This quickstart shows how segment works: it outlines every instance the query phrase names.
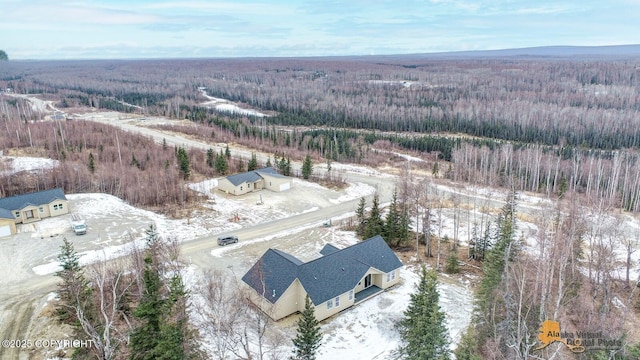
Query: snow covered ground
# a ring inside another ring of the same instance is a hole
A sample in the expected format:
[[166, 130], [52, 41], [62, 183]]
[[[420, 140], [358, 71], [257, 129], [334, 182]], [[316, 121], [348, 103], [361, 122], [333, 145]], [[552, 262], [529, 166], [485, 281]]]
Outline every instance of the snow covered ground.
[[248, 109], [239, 107], [237, 104], [229, 100], [213, 97], [207, 94], [206, 90], [200, 90], [201, 95], [207, 98], [209, 100], [200, 104], [200, 105], [205, 107], [212, 108], [220, 112], [252, 116], [261, 117], [270, 116], [260, 112], [256, 110]]
[[43, 169], [48, 169], [56, 167], [59, 161], [47, 158], [27, 157], [0, 156], [0, 174], [10, 174], [25, 171], [37, 171]]
[[[330, 360], [349, 359], [386, 359], [391, 357], [393, 350], [397, 348], [400, 340], [394, 325], [403, 317], [403, 313], [410, 302], [410, 295], [414, 292], [418, 282], [420, 269], [413, 267], [405, 267], [401, 272], [402, 284], [345, 311], [329, 321], [322, 326], [323, 333], [328, 334], [323, 339], [323, 344], [319, 351], [318, 359]], [[451, 349], [453, 350], [470, 321], [473, 304], [473, 297], [469, 288], [455, 281], [441, 281], [439, 288], [441, 310], [445, 312], [448, 331], [451, 339]]]

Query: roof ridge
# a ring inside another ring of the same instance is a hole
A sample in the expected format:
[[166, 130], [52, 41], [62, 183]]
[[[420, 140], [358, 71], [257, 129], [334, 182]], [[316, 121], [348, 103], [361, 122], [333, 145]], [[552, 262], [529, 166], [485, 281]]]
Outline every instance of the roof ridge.
[[354, 244], [348, 246], [344, 248], [340, 248], [330, 243], [326, 243], [334, 247], [339, 250], [337, 250], [328, 254], [311, 260], [307, 262], [304, 262], [303, 265], [317, 261], [331, 256], [353, 248], [376, 238], [381, 237], [380, 235], [376, 235], [372, 237], [364, 240], [362, 240]]
[[[293, 264], [299, 267], [300, 266], [305, 264], [305, 262], [304, 262], [293, 255], [290, 254], [281, 250], [272, 248], [269, 248], [269, 250], [271, 250], [277, 254], [279, 256]], [[297, 264], [291, 260], [288, 256], [292, 257], [301, 262], [301, 264]]]

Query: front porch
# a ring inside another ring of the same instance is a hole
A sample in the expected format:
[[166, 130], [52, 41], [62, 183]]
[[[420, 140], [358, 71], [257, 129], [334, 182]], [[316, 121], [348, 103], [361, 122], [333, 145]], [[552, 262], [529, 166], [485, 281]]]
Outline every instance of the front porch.
[[375, 285], [373, 285], [360, 291], [356, 293], [355, 294], [355, 303], [357, 303], [370, 297], [382, 291], [382, 289]]

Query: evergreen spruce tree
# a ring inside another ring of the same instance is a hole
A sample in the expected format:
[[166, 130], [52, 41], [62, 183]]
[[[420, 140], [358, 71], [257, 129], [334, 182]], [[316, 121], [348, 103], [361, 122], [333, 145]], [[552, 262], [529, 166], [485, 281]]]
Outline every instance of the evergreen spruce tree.
[[401, 245], [409, 241], [411, 236], [411, 231], [410, 226], [411, 222], [408, 205], [405, 203], [400, 205], [399, 214], [399, 219], [398, 236], [397, 234], [398, 241], [398, 245]]
[[399, 324], [399, 330], [401, 338], [401, 344], [397, 351], [402, 358], [411, 360], [434, 359], [449, 359], [449, 339], [445, 323], [445, 317], [438, 304], [439, 296], [437, 289], [437, 277], [435, 271], [428, 271], [423, 267], [420, 281], [417, 287], [417, 292], [411, 295], [409, 307], [404, 311], [404, 317]]
[[[77, 311], [81, 311], [85, 320], [93, 324], [100, 323], [96, 320], [98, 316], [96, 307], [93, 301], [93, 291], [88, 280], [85, 276], [82, 268], [79, 264], [79, 257], [76, 252], [72, 243], [63, 237], [63, 244], [57, 259], [62, 269], [55, 274], [63, 280], [58, 285], [58, 295], [59, 299], [56, 305], [56, 314], [59, 320], [73, 327], [73, 337], [78, 338], [86, 338], [87, 334], [83, 328], [78, 318]], [[83, 359], [95, 356], [90, 348], [76, 348], [73, 352], [73, 359]]]
[[307, 294], [305, 301], [305, 307], [297, 324], [297, 336], [293, 339], [294, 349], [294, 355], [291, 359], [300, 360], [315, 360], [315, 354], [321, 343], [322, 335], [320, 332], [320, 328], [319, 323], [315, 316], [313, 304]]
[[176, 154], [178, 162], [180, 172], [184, 180], [187, 180], [190, 176], [190, 164], [187, 152], [183, 147], [178, 147], [177, 150]]
[[358, 220], [356, 231], [357, 235], [362, 236], [363, 236], [365, 230], [366, 222], [365, 206], [366, 206], [365, 198], [361, 197], [357, 207], [356, 212], [357, 222]]
[[252, 171], [258, 169], [258, 163], [257, 159], [256, 154], [252, 152], [252, 155], [250, 161], [248, 162], [248, 166], [247, 171]]
[[146, 251], [144, 259], [143, 282], [143, 294], [139, 304], [133, 312], [133, 316], [140, 321], [139, 325], [133, 329], [130, 338], [130, 359], [149, 360], [157, 358], [159, 354], [155, 351], [160, 340], [161, 334], [161, 326], [165, 309], [165, 301], [162, 292], [163, 286], [160, 271], [154, 258], [156, 257], [160, 239], [155, 227], [152, 223], [145, 231], [146, 237]]
[[144, 259], [144, 267], [143, 282], [144, 290], [142, 298], [138, 306], [133, 313], [134, 317], [138, 318], [140, 322], [138, 326], [134, 328], [130, 338], [130, 359], [135, 360], [152, 360], [160, 358], [161, 354], [157, 352], [162, 335], [161, 328], [165, 307], [165, 301], [161, 293], [162, 287], [162, 282], [160, 276], [159, 271], [150, 254], [148, 252]]
[[89, 160], [89, 169], [92, 174], [96, 173], [95, 172], [95, 164], [94, 157], [91, 151], [89, 154], [88, 162]]
[[163, 359], [192, 359], [199, 358], [200, 353], [196, 339], [197, 333], [190, 328], [188, 320], [187, 309], [188, 294], [184, 287], [180, 274], [174, 274], [166, 285], [165, 278], [157, 259], [162, 248], [155, 226], [151, 225], [146, 231], [147, 248], [144, 260], [143, 285], [143, 294], [137, 307], [133, 312], [133, 316], [138, 320], [130, 335], [130, 359], [142, 360]]
[[285, 170], [283, 174], [283, 175], [287, 176], [291, 176], [291, 160], [288, 156], [285, 165]]
[[225, 156], [221, 153], [220, 154], [216, 156], [215, 165], [215, 169], [219, 174], [224, 175], [226, 174], [228, 167], [227, 160]]
[[286, 160], [284, 156], [282, 156], [282, 158], [277, 163], [277, 165], [279, 173], [285, 175], [286, 169]]
[[483, 358], [478, 351], [478, 344], [475, 331], [472, 324], [470, 325], [466, 332], [462, 336], [454, 353], [456, 360], [482, 360]]
[[397, 209], [397, 194], [394, 189], [393, 197], [385, 221], [382, 235], [387, 243], [393, 245], [397, 245], [398, 243], [399, 220], [399, 215]]
[[459, 273], [460, 269], [460, 267], [456, 252], [452, 250], [449, 254], [448, 259], [447, 257], [445, 268], [445, 272], [449, 274], [455, 274]]
[[215, 164], [214, 155], [214, 150], [211, 148], [210, 147], [207, 151], [206, 156], [206, 162], [209, 167], [213, 168]]
[[185, 288], [180, 275], [177, 274], [171, 277], [169, 285], [169, 293], [166, 304], [166, 314], [167, 320], [161, 324], [161, 336], [156, 349], [158, 354], [163, 354], [163, 359], [198, 359], [200, 354], [200, 349], [196, 339], [196, 332], [189, 327], [187, 308], [188, 293]]
[[225, 157], [228, 159], [232, 158], [231, 157], [231, 153], [228, 145], [227, 143], [225, 150]]
[[266, 167], [272, 167], [272, 164], [270, 156], [267, 157]]
[[56, 312], [60, 320], [68, 324], [77, 325], [76, 306], [84, 306], [90, 304], [91, 290], [89, 286], [89, 281], [85, 278], [83, 270], [79, 263], [79, 255], [77, 254], [73, 245], [68, 239], [63, 238], [63, 244], [60, 248], [60, 253], [57, 258], [61, 268], [55, 275], [63, 281], [58, 284], [58, 294], [59, 300], [56, 307]]
[[383, 234], [384, 226], [384, 221], [382, 220], [379, 205], [379, 197], [377, 193], [374, 196], [372, 205], [371, 210], [367, 219], [367, 223], [365, 227], [364, 234], [364, 239], [370, 238], [374, 236]]
[[312, 173], [313, 166], [312, 163], [311, 158], [309, 154], [307, 154], [303, 163], [302, 170], [301, 169], [302, 173], [304, 179], [309, 179]]

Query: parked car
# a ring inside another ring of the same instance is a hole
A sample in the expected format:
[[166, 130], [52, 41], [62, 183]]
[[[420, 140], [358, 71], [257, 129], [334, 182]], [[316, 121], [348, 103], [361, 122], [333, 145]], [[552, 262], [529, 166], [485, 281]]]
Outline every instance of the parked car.
[[71, 219], [71, 225], [72, 229], [76, 235], [82, 235], [86, 234], [87, 228], [87, 227], [83, 219], [77, 214], [72, 214]]
[[222, 246], [238, 242], [238, 238], [237, 236], [229, 235], [227, 236], [220, 236], [217, 241], [218, 243], [218, 245]]

